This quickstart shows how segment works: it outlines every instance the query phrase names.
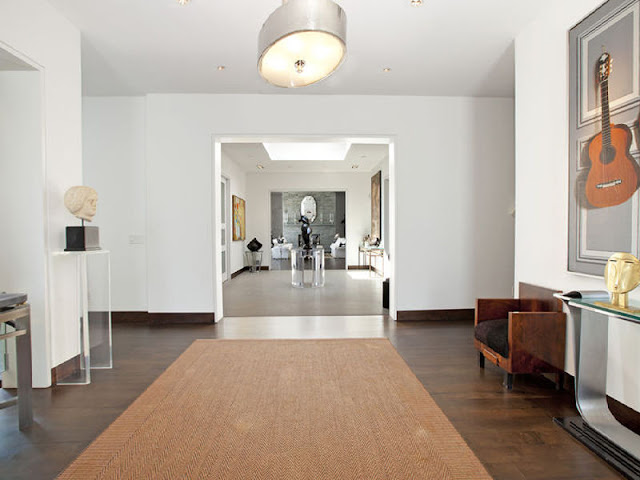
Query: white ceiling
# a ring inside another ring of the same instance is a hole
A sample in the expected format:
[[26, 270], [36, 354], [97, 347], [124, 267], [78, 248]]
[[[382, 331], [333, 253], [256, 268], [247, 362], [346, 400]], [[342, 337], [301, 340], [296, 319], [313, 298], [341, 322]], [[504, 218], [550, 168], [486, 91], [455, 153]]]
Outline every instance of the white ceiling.
[[[461, 96], [514, 96], [513, 38], [542, 9], [560, 0], [425, 0], [421, 7], [412, 7], [409, 0], [337, 0], [347, 13], [347, 60], [333, 76], [318, 84], [300, 89], [281, 89], [266, 84], [257, 73], [257, 39], [260, 28], [271, 12], [281, 4], [280, 0], [193, 0], [184, 7], [175, 0], [49, 0], [53, 5], [82, 31], [83, 88], [88, 95], [130, 95], [150, 93], [250, 93], [367, 94]], [[217, 71], [217, 65], [226, 65], [225, 71]], [[390, 67], [392, 72], [384, 73], [383, 67]]]
[[[261, 143], [222, 143], [222, 152], [227, 155], [234, 161], [246, 172], [253, 173], [328, 173], [332, 172], [351, 173], [369, 172], [377, 165], [388, 156], [388, 145], [380, 144], [352, 144], [343, 161], [330, 160], [326, 161], [272, 161]], [[265, 169], [257, 169], [258, 164], [262, 165]], [[352, 168], [353, 165], [358, 165], [357, 169]]]

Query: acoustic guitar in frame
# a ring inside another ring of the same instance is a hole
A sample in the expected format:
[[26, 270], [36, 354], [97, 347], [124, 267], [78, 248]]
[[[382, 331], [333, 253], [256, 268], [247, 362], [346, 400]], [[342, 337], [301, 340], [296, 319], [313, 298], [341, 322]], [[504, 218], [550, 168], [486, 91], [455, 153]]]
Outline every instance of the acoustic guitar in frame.
[[631, 130], [625, 125], [614, 125], [610, 123], [610, 117], [608, 93], [608, 82], [611, 71], [612, 56], [605, 52], [599, 57], [597, 72], [601, 93], [602, 117], [602, 131], [590, 140], [588, 146], [588, 154], [591, 164], [586, 182], [585, 191], [586, 198], [591, 205], [598, 208], [610, 207], [621, 204], [628, 200], [638, 188], [638, 181], [637, 164], [629, 152], [632, 139]]

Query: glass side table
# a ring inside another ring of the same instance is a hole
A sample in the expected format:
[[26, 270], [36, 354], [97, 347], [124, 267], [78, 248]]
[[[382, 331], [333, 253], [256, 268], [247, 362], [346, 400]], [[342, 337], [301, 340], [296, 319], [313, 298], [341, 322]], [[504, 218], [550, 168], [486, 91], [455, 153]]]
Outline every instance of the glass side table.
[[609, 410], [606, 395], [608, 348], [608, 329], [610, 320], [627, 322], [640, 326], [640, 306], [633, 306], [623, 309], [609, 304], [609, 292], [577, 292], [565, 295], [559, 294], [554, 295], [567, 305], [575, 326], [575, 391], [576, 405], [581, 417], [555, 418], [555, 422], [622, 473], [628, 478], [640, 478], [640, 436], [618, 422]]
[[246, 262], [250, 268], [250, 273], [254, 273], [260, 270], [262, 266], [263, 256], [263, 251], [245, 251], [245, 256]]
[[[309, 250], [301, 247], [292, 249], [291, 253], [292, 267], [292, 285], [297, 288], [302, 288], [309, 287], [313, 288], [324, 287], [325, 279], [325, 271], [324, 248], [319, 246]], [[311, 269], [311, 283], [305, 283], [305, 263], [310, 263]]]

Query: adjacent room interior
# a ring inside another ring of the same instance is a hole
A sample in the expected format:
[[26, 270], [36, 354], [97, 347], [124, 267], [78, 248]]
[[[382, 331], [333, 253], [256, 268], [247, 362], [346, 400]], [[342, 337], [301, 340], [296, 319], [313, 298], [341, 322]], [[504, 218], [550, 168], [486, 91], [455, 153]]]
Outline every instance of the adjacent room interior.
[[507, 0], [439, 2], [431, 0], [266, 0], [248, 4], [231, 0], [22, 0], [0, 3], [0, 477], [14, 480], [112, 478], [327, 480], [352, 479], [640, 480], [640, 155], [640, 0]]
[[[390, 281], [388, 262], [389, 226], [389, 145], [385, 143], [366, 143], [367, 139], [301, 137], [286, 141], [267, 137], [261, 142], [225, 142], [221, 148], [221, 203], [233, 206], [221, 213], [221, 256], [224, 305], [224, 315], [228, 317], [325, 315], [380, 315], [389, 310], [388, 300], [383, 303], [383, 280]], [[323, 284], [310, 288], [303, 288], [311, 283], [312, 258], [303, 251], [303, 282], [292, 289], [295, 256], [304, 246], [301, 218], [307, 207], [314, 211], [309, 219], [311, 248], [321, 251]], [[254, 252], [249, 251], [248, 246], [254, 238], [261, 246]]]

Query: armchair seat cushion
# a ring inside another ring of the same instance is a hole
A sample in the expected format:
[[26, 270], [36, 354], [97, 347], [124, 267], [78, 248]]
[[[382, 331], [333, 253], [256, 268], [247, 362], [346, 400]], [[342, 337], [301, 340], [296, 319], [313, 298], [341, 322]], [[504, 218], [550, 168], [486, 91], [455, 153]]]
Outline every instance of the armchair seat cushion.
[[475, 338], [505, 358], [509, 357], [508, 329], [508, 319], [499, 319], [495, 320], [487, 320], [479, 323], [475, 328]]

